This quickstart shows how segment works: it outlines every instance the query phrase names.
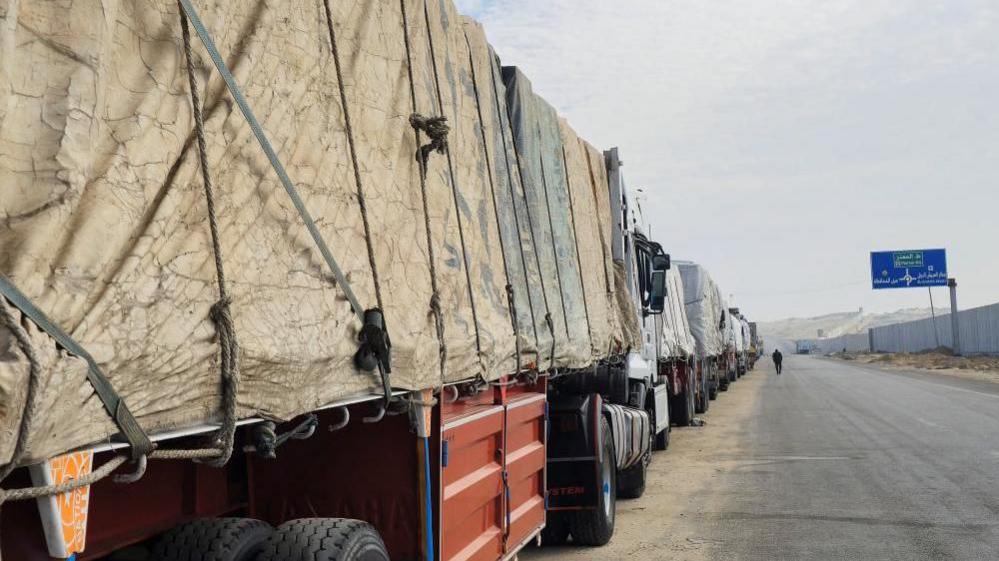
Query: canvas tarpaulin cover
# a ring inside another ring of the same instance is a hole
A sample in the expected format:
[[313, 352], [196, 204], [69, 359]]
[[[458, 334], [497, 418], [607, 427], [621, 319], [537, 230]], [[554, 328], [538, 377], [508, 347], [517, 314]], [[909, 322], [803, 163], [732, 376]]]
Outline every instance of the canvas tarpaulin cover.
[[522, 176], [531, 228], [540, 251], [536, 253], [543, 280], [545, 310], [550, 315], [555, 343], [555, 366], [580, 366], [587, 363], [590, 357], [589, 331], [586, 323], [583, 291], [568, 207], [569, 194], [563, 158], [561, 134], [555, 109], [534, 93], [528, 79], [516, 67], [504, 67], [503, 74], [516, 151]]
[[675, 264], [682, 278], [685, 307], [691, 333], [695, 340], [697, 353], [702, 356], [716, 356], [723, 353], [726, 342], [723, 332], [720, 327], [723, 312], [727, 315], [717, 286], [704, 268], [694, 263], [677, 261]]
[[667, 290], [663, 314], [659, 316], [661, 320], [659, 343], [659, 356], [663, 358], [687, 358], [694, 355], [696, 344], [691, 329], [684, 303], [684, 285], [680, 273], [675, 266], [666, 271]]
[[[605, 357], [622, 346], [623, 336], [620, 330], [614, 295], [615, 285], [609, 237], [610, 228], [610, 204], [602, 156], [578, 136], [565, 119], [559, 119], [565, 156], [565, 165], [571, 202], [570, 213], [582, 281], [591, 357], [595, 359]], [[595, 174], [593, 159], [601, 174]]]
[[[544, 271], [530, 265], [536, 254], [575, 256], [560, 222], [555, 247], [524, 229], [527, 211], [497, 64], [479, 28], [462, 19], [450, 2], [406, 1], [407, 22], [396, 0], [331, 4], [372, 248], [369, 253], [326, 21], [321, 3], [193, 2], [363, 307], [376, 307], [375, 270], [392, 345], [392, 386], [417, 390], [477, 376], [489, 381], [516, 371], [515, 323], [520, 324], [521, 359], [546, 354], [539, 301]], [[67, 3], [26, 2], [6, 4], [0, 17], [0, 271], [93, 356], [147, 433], [218, 419], [221, 388], [215, 327], [208, 314], [218, 295], [176, 2], [91, 1]], [[235, 328], [242, 351], [238, 415], [286, 419], [346, 396], [377, 391], [378, 376], [353, 367], [359, 324], [247, 125], [196, 38], [193, 49], [205, 112], [208, 168], [215, 186], [223, 257]], [[106, 439], [117, 432], [86, 379], [86, 366], [21, 316], [41, 361], [38, 403], [45, 413], [29, 433], [27, 462]], [[0, 328], [0, 464], [9, 461], [26, 393], [28, 363], [6, 330]], [[578, 267], [563, 272], [569, 308], [557, 308], [563, 338], [557, 364], [584, 365], [590, 356]], [[424, 202], [415, 134], [408, 118], [414, 113], [449, 118], [448, 151], [429, 157]], [[552, 202], [566, 212], [565, 173], [554, 154], [544, 154], [558, 192]], [[431, 310], [435, 276], [443, 322], [443, 354]], [[547, 139], [559, 137], [554, 112], [537, 117]], [[517, 323], [511, 317], [506, 284], [514, 294]], [[412, 46], [407, 58], [404, 29]]]

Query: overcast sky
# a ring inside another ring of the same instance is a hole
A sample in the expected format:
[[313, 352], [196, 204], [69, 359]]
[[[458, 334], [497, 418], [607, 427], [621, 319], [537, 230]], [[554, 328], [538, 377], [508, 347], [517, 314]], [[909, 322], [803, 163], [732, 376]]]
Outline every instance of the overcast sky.
[[[566, 115], [580, 134], [601, 148], [620, 146], [629, 187], [645, 189], [653, 236], [676, 258], [693, 259], [705, 265], [733, 301], [756, 319], [807, 316], [859, 308], [875, 312], [929, 304], [926, 289], [871, 291], [868, 254], [871, 250], [946, 247], [962, 308], [999, 301], [999, 2], [992, 0], [873, 0], [849, 1], [747, 0], [456, 0], [460, 10], [482, 21], [504, 64], [522, 67], [539, 93]], [[937, 305], [946, 305], [946, 289], [934, 289]]]

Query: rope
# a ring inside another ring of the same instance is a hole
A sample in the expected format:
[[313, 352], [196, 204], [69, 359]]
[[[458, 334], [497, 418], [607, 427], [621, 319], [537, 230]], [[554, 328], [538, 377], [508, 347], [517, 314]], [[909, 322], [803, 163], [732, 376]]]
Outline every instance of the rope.
[[[38, 389], [40, 376], [40, 366], [28, 334], [15, 318], [6, 300], [0, 296], [0, 317], [3, 321], [3, 325], [13, 334], [19, 348], [29, 361], [28, 384], [22, 416], [11, 459], [9, 463], [0, 470], [0, 483], [13, 471], [23, 458], [26, 449], [28, 436], [32, 431], [38, 403], [36, 397]], [[0, 498], [0, 504], [4, 500]]]
[[[468, 259], [468, 253], [466, 247], [463, 223], [459, 206], [458, 189], [452, 157], [446, 144], [443, 149], [447, 162], [456, 220], [458, 229], [466, 280], [466, 284], [476, 339], [476, 349], [481, 356], [480, 332], [475, 300], [472, 288], [472, 282]], [[424, 18], [427, 26], [427, 38], [438, 106], [443, 113], [444, 106], [434, 45], [428, 5], [426, 0], [424, 0], [423, 5]]]
[[[550, 334], [552, 338], [552, 347], [551, 351], [552, 361], [547, 367], [552, 368], [554, 365], [554, 359], [556, 342], [553, 323], [551, 316], [547, 290], [545, 284], [544, 276], [541, 272], [541, 265], [534, 226], [534, 221], [531, 214], [530, 205], [527, 201], [525, 191], [525, 207], [531, 239], [532, 248], [534, 251], [535, 262], [539, 272], [539, 278], [545, 311], [544, 320], [549, 329]], [[524, 180], [522, 158], [515, 141], [513, 147], [517, 163], [518, 173], [520, 177], [521, 185], [526, 185]], [[538, 346], [538, 361], [540, 364], [540, 346]]]
[[504, 123], [504, 115], [500, 103], [500, 97], [495, 68], [491, 65], [490, 72], [496, 114], [500, 124], [501, 132], [500, 137], [502, 142], [504, 162], [508, 179], [507, 184], [511, 202], [514, 212], [515, 223], [518, 235], [518, 251], [524, 273], [525, 290], [528, 298], [528, 306], [531, 317], [531, 327], [534, 337], [536, 350], [539, 345], [533, 298], [528, 281], [529, 271], [520, 238], [521, 226], [520, 216], [517, 207], [517, 194], [515, 190], [509, 155], [509, 148], [507, 144], [505, 131], [509, 126], [509, 122]]
[[[613, 292], [611, 284], [611, 277], [608, 271], [607, 264], [608, 260], [605, 235], [603, 229], [599, 227], [600, 237], [600, 245], [601, 251], [606, 292], [610, 294]], [[590, 177], [591, 193], [594, 199], [595, 208], [599, 209], [598, 197], [602, 194], [598, 194], [597, 187], [598, 183], [594, 171], [594, 167], [591, 158], [590, 151], [583, 146], [583, 150], [586, 156], [588, 169]], [[582, 138], [578, 142], [583, 143]]]
[[231, 456], [235, 437], [236, 422], [237, 396], [240, 382], [239, 361], [240, 352], [230, 308], [231, 300], [227, 292], [213, 187], [208, 166], [204, 120], [193, 56], [188, 20], [181, 5], [180, 16], [187, 71], [194, 118], [201, 172], [206, 200], [219, 295], [218, 301], [211, 307], [210, 316], [216, 326], [220, 345], [220, 366], [222, 382], [222, 427], [217, 435], [221, 454], [209, 463], [217, 467], [224, 465]]
[[[584, 303], [590, 302], [582, 276], [583, 269], [581, 261], [581, 253], [579, 248], [577, 226], [574, 210], [574, 201], [565, 147], [563, 143], [562, 152], [563, 168], [566, 174], [566, 180], [567, 192], [569, 196], [569, 204], [570, 218], [572, 225], [573, 242], [576, 248], [576, 253], [577, 267], [580, 272], [579, 280]], [[591, 350], [595, 350], [593, 343], [588, 305], [583, 305], [584, 313], [587, 326], [587, 332], [590, 343]]]
[[[567, 340], [571, 340], [568, 330], [568, 318], [566, 309], [565, 292], [563, 288], [562, 279], [559, 263], [560, 261], [555, 242], [555, 231], [549, 196], [543, 152], [539, 152], [539, 158], [541, 177], [541, 181], [543, 190], [545, 207], [548, 218], [552, 244], [553, 259], [558, 287], [558, 291], [561, 304], [563, 319], [563, 325]], [[542, 146], [540, 122], [537, 125], [538, 146]]]
[[[369, 310], [364, 312], [363, 325], [358, 337], [362, 347], [357, 354], [366, 356], [355, 361], [363, 370], [372, 371], [374, 367], [369, 368], [373, 353], [381, 377], [386, 405], [392, 400], [392, 392], [388, 374], [391, 370], [390, 353], [391, 342], [384, 321], [384, 305], [378, 269], [376, 261], [363, 183], [361, 178], [354, 135], [347, 98], [335, 29], [329, 0], [323, 0], [332, 54], [351, 161], [359, 209], [361, 215], [368, 261], [371, 271], [377, 305], [377, 313], [381, 319], [381, 324], [375, 329], [369, 322]], [[373, 346], [378, 348], [372, 352]]]
[[246, 100], [200, 19], [190, 0], [178, 0], [184, 13], [186, 14], [236, 103], [245, 118], [307, 229], [315, 244], [359, 321], [364, 322], [364, 309], [360, 304], [350, 284], [334, 258], [300, 196]]
[[545, 318], [544, 318], [547, 325], [552, 336], [552, 340], [550, 354], [550, 362], [548, 366], [550, 368], [554, 368], [555, 364], [556, 340], [554, 334], [554, 328], [553, 321], [552, 317], [550, 313], [546, 313]]
[[426, 117], [414, 112], [409, 120], [412, 127], [417, 130], [425, 132], [430, 140], [428, 144], [419, 147], [416, 156], [421, 166], [421, 173], [426, 174], [429, 156], [432, 152], [436, 152], [440, 154], [446, 154], [448, 149], [447, 135], [450, 129], [447, 123], [447, 118], [443, 116], [433, 117]]
[[[420, 186], [428, 254], [429, 268], [432, 293], [429, 305], [434, 320], [439, 347], [439, 357], [442, 380], [446, 378], [446, 363], [448, 352], [446, 342], [436, 267], [436, 257], [433, 243], [427, 192], [426, 167], [421, 160], [420, 171]], [[414, 80], [410, 40], [408, 31], [409, 27], [406, 8], [406, 0], [400, 0], [401, 15], [411, 102], [414, 117], [418, 107]], [[416, 143], [419, 147], [421, 140], [421, 128], [413, 126]], [[410, 124], [414, 124], [411, 116]]]
[[477, 82], [476, 69], [470, 41], [466, 32], [465, 41], [468, 48], [472, 87], [476, 104], [476, 108], [479, 121], [479, 128], [489, 184], [497, 231], [500, 243], [500, 252], [503, 264], [504, 274], [508, 281], [505, 287], [515, 343], [516, 363], [516, 373], [521, 372], [521, 355], [519, 319], [516, 307], [513, 286], [510, 282], [510, 275], [505, 246], [503, 242], [503, 231], [500, 220], [499, 205], [497, 198], [486, 132], [485, 123], [483, 116], [482, 105]]
[[329, 0], [323, 0], [331, 48], [335, 69], [339, 94], [355, 183], [359, 208], [362, 219], [369, 264], [371, 269], [376, 299], [379, 308], [384, 310], [378, 270], [376, 263], [362, 179], [360, 173], [354, 136], [344, 83], [340, 57]]
[[50, 337], [69, 354], [84, 359], [88, 366], [86, 376], [109, 416], [115, 423], [130, 447], [130, 455], [132, 459], [137, 459], [152, 450], [154, 446], [133, 416], [126, 403], [119, 396], [92, 356], [80, 345], [54, 323], [8, 280], [0, 273], [0, 296], [4, 297], [25, 316]]
[[128, 456], [121, 455], [113, 458], [99, 468], [84, 476], [58, 484], [25, 488], [9, 489], [0, 489], [0, 504], [9, 501], [18, 501], [45, 497], [69, 492], [82, 487], [96, 483], [109, 475], [128, 460]]

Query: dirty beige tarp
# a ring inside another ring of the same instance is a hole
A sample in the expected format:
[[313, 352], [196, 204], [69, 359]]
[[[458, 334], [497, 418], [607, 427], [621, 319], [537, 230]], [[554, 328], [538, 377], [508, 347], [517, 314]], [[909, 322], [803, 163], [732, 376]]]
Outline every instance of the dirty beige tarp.
[[478, 98], [481, 117], [483, 145], [487, 157], [481, 161], [490, 179], [490, 192], [496, 203], [492, 208], [497, 215], [501, 247], [488, 249], [498, 252], [509, 283], [516, 315], [521, 364], [538, 363], [542, 352], [545, 357], [550, 356], [550, 343], [540, 352], [535, 325], [536, 317], [535, 303], [541, 300], [541, 281], [529, 228], [520, 228], [521, 222], [527, 223], [525, 205], [507, 114], [505, 96], [498, 59], [486, 40], [485, 32], [479, 23], [464, 16], [462, 22], [471, 57], [470, 70], [474, 79], [474, 93]]
[[[218, 417], [220, 389], [215, 329], [207, 314], [218, 297], [175, 2], [89, 1], [60, 4], [21, 1], [0, 9], [0, 271], [92, 354], [148, 432], [191, 425]], [[413, 113], [399, 2], [332, 3], [383, 305], [393, 344], [393, 386], [417, 390], [479, 375], [489, 380], [514, 371], [516, 340], [508, 306], [501, 234], [487, 166], [489, 145], [479, 127], [483, 74], [488, 48], [481, 34], [469, 33], [451, 2], [407, 1], [417, 112], [450, 118], [450, 156], [432, 154], [427, 177], [428, 214], [445, 331], [446, 362], [442, 370], [431, 308], [431, 272], [414, 135], [407, 118]], [[352, 368], [358, 323], [238, 110], [196, 38], [194, 47], [205, 106], [209, 168], [215, 185], [225, 265], [236, 331], [242, 350], [239, 414], [286, 419], [347, 395], [378, 390], [378, 378]], [[377, 305], [325, 18], [320, 3], [194, 2], [363, 306]], [[85, 378], [84, 362], [59, 351], [53, 341], [27, 322], [41, 360], [40, 406], [45, 412], [29, 437], [30, 458], [40, 458], [104, 439], [116, 432]], [[28, 365], [6, 331], [0, 330], [0, 464], [9, 460], [26, 390]], [[540, 350], [539, 337], [521, 330], [522, 355]], [[589, 147], [591, 174], [601, 181], [602, 157]], [[609, 236], [609, 211], [599, 210], [602, 232]]]
[[[609, 199], [606, 180], [599, 184], [590, 164], [590, 147], [578, 136], [565, 119], [560, 119], [563, 148], [565, 152], [565, 165], [573, 212], [571, 217], [582, 280], [592, 358], [605, 357], [622, 342], [622, 337], [617, 328], [618, 320], [615, 310], [613, 266], [608, 236], [603, 234], [610, 231], [609, 216]], [[603, 169], [603, 158], [596, 163]], [[605, 210], [608, 216], [601, 217]]]

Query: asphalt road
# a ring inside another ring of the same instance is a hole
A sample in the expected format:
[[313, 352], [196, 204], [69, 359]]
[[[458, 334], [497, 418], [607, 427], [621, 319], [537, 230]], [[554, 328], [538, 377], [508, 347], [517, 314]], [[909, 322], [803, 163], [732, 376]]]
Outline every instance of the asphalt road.
[[999, 384], [924, 373], [893, 372], [820, 358], [788, 357], [783, 375], [777, 377], [768, 359], [713, 403], [704, 428], [675, 429], [671, 449], [655, 456], [645, 497], [619, 503], [616, 538], [599, 550], [568, 547], [534, 549], [521, 556], [526, 559], [815, 560], [992, 560], [999, 559]]

